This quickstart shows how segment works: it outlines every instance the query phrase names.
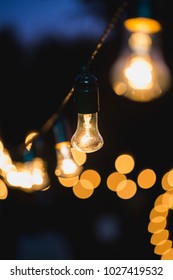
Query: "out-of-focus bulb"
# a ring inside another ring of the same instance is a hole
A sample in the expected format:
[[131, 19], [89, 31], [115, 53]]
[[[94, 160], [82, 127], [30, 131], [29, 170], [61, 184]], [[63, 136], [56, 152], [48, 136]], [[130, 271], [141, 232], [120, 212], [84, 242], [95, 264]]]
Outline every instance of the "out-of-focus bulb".
[[57, 143], [55, 147], [56, 151], [57, 161], [57, 165], [55, 171], [55, 175], [58, 176], [65, 178], [73, 177], [80, 174], [82, 170], [82, 167], [77, 164], [73, 158], [71, 151], [71, 145], [69, 141], [67, 141], [65, 142]]
[[120, 96], [124, 96], [134, 101], [145, 102], [150, 101], [159, 97], [165, 93], [170, 87], [171, 83], [171, 75], [169, 70], [163, 58], [163, 55], [157, 40], [158, 38], [156, 33], [157, 33], [161, 30], [161, 26], [159, 22], [153, 19], [141, 17], [135, 18], [127, 19], [124, 23], [126, 30], [126, 44], [122, 50], [120, 55], [113, 65], [111, 69], [110, 76], [112, 87], [116, 94]]
[[98, 150], [102, 147], [104, 142], [102, 137], [100, 134], [98, 127], [98, 122], [99, 100], [99, 92], [96, 77], [90, 73], [87, 67], [83, 67], [80, 75], [76, 77], [74, 88], [75, 98], [75, 102], [78, 115], [77, 124], [77, 128], [74, 134], [71, 139], [71, 143], [73, 147], [77, 150], [87, 153], [94, 152]]
[[98, 127], [98, 122], [97, 117], [98, 119], [97, 111], [96, 113], [90, 114], [78, 114], [78, 120], [77, 127], [76, 131], [71, 140], [72, 146], [76, 149], [83, 152], [88, 153], [96, 151], [100, 149], [103, 145], [103, 139], [99, 132]]

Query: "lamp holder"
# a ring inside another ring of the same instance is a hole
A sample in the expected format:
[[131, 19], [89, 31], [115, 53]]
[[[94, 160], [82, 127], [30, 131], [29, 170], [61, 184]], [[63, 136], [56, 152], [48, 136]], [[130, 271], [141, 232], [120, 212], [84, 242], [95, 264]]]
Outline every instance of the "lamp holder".
[[99, 111], [99, 90], [98, 86], [97, 79], [94, 75], [89, 72], [88, 67], [84, 66], [83, 66], [81, 70], [81, 73], [76, 77], [74, 85], [74, 99], [77, 112], [81, 114], [90, 114], [95, 113]]

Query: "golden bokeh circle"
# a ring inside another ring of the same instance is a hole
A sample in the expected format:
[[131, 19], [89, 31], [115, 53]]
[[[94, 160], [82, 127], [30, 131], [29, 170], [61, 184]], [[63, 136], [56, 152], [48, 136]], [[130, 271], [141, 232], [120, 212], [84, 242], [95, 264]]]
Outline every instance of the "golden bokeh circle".
[[144, 189], [146, 189], [150, 188], [155, 184], [156, 180], [156, 176], [155, 172], [151, 169], [146, 169], [142, 170], [139, 174], [137, 178], [137, 182], [140, 187]]
[[118, 172], [114, 172], [110, 174], [107, 179], [107, 185], [110, 190], [115, 191], [116, 191], [118, 186], [120, 182], [126, 179], [126, 175], [122, 174]]
[[98, 172], [94, 170], [90, 169], [86, 170], [80, 175], [80, 180], [87, 180], [91, 182], [93, 186], [93, 188], [97, 188], [99, 185], [101, 181], [101, 178]]
[[81, 199], [86, 199], [90, 197], [92, 195], [94, 191], [94, 189], [87, 189], [84, 187], [83, 186], [79, 180], [73, 187], [72, 189], [74, 194], [75, 194], [75, 196]]
[[74, 176], [76, 177], [68, 178], [58, 177], [58, 179], [62, 186], [63, 185], [65, 187], [73, 187], [73, 185], [77, 183], [79, 179], [79, 176]]
[[131, 155], [127, 154], [122, 154], [116, 158], [115, 163], [115, 168], [119, 173], [126, 174], [130, 173], [134, 168], [135, 163], [133, 157]]
[[159, 195], [156, 199], [154, 204], [154, 208], [150, 211], [150, 221], [148, 225], [148, 231], [152, 233], [152, 235], [150, 241], [151, 244], [155, 245], [154, 252], [155, 254], [160, 255], [162, 260], [173, 260], [173, 252], [172, 241], [168, 239], [169, 237], [169, 230], [165, 229], [167, 225], [167, 221], [168, 213], [170, 209], [173, 209], [173, 192], [170, 192], [169, 189], [163, 194]]
[[129, 179], [122, 181], [118, 184], [117, 189], [116, 191], [118, 196], [123, 199], [129, 199], [133, 197], [136, 193], [137, 192], [137, 188], [136, 183], [132, 180]]

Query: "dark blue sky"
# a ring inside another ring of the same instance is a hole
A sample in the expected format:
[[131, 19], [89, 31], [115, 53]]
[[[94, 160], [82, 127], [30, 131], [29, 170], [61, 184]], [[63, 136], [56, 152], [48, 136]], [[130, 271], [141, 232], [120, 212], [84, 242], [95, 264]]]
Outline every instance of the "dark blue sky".
[[[67, 40], [76, 39], [82, 36], [92, 38], [93, 36], [97, 38], [103, 32], [105, 25], [105, 20], [103, 14], [103, 6], [99, 4], [87, 2], [87, 3], [80, 0], [7, 0], [0, 0], [0, 31], [6, 26], [14, 27], [16, 34], [23, 44], [27, 44], [34, 43], [46, 36], [54, 35]], [[100, 10], [100, 17], [96, 17], [96, 13]]]

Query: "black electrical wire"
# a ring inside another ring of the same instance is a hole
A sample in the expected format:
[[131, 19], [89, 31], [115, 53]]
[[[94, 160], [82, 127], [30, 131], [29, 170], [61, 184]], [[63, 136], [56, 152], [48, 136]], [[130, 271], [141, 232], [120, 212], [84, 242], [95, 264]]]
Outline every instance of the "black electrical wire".
[[[114, 27], [117, 22], [120, 18], [124, 12], [128, 4], [128, 1], [126, 0], [121, 3], [113, 14], [108, 24], [98, 42], [88, 61], [88, 67], [89, 69], [99, 51], [103, 45], [107, 38], [110, 33]], [[25, 143], [25, 146], [33, 142], [34, 138], [35, 140], [39, 134], [44, 134], [48, 132], [52, 127], [54, 123], [61, 113], [70, 99], [73, 94], [74, 90], [74, 87], [72, 87], [61, 103], [56, 113], [53, 114], [42, 126], [40, 130], [36, 136], [32, 139], [27, 141], [27, 143]]]

